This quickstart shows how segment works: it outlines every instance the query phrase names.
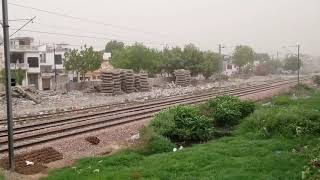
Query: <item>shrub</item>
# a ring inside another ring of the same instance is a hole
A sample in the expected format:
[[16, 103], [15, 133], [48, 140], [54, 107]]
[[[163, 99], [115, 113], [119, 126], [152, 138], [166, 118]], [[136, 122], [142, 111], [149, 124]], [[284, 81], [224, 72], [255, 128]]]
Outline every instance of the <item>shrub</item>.
[[236, 125], [240, 120], [242, 116], [241, 113], [239, 106], [240, 105], [236, 102], [230, 101], [225, 101], [219, 104], [218, 104], [214, 110], [213, 116], [215, 121], [218, 126], [229, 126]]
[[242, 101], [240, 104], [240, 110], [242, 118], [244, 118], [248, 116], [254, 112], [256, 108], [255, 102], [251, 101]]
[[250, 101], [242, 101], [238, 98], [233, 96], [224, 95], [226, 96], [219, 96], [214, 99], [209, 100], [208, 103], [210, 108], [212, 108], [213, 115], [215, 122], [218, 126], [232, 126], [238, 124], [241, 119], [247, 116], [252, 113], [255, 109], [255, 103]]
[[150, 125], [157, 133], [166, 137], [169, 137], [175, 129], [176, 127], [174, 120], [176, 108], [171, 108], [163, 110], [157, 114], [156, 115], [151, 122]]
[[204, 116], [201, 117], [199, 109], [189, 106], [178, 106], [173, 108], [169, 109], [163, 111], [155, 117], [152, 121], [150, 125], [155, 131], [157, 133], [163, 136], [167, 137], [174, 142], [192, 142], [207, 141], [212, 137], [213, 133], [213, 128], [212, 121]]
[[307, 148], [307, 153], [306, 153], [309, 157], [310, 159], [307, 165], [305, 167], [304, 165], [304, 170], [302, 172], [302, 179], [312, 180], [316, 180], [320, 179], [320, 145], [316, 145], [316, 147], [312, 148]]
[[293, 99], [291, 99], [291, 97], [287, 95], [281, 95], [283, 96], [278, 96], [272, 99], [272, 103], [275, 105], [280, 106], [286, 106], [293, 103]]
[[155, 133], [153, 129], [149, 127], [144, 127], [140, 132], [142, 138], [143, 144], [142, 148], [138, 150], [140, 153], [148, 155], [153, 154], [161, 153], [166, 152], [170, 152], [175, 146], [169, 139], [160, 135], [156, 133]]
[[316, 76], [312, 76], [314, 77], [312, 78], [314, 83], [317, 85], [320, 85], [320, 75], [314, 75]]
[[281, 108], [277, 107], [273, 108], [260, 109], [253, 114], [249, 117], [241, 124], [240, 128], [240, 132], [245, 133], [249, 132], [253, 132], [259, 135], [267, 137], [278, 136], [291, 137], [315, 135], [320, 135], [320, 112], [312, 109], [305, 109], [301, 106], [289, 106], [291, 107]]

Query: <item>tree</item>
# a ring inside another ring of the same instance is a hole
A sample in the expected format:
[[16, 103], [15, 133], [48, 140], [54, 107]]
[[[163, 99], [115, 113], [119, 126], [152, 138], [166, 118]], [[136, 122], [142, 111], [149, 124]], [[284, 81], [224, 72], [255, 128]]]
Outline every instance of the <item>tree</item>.
[[105, 52], [113, 53], [115, 51], [122, 50], [124, 48], [124, 44], [125, 43], [121, 42], [114, 40], [115, 41], [110, 41], [106, 44], [105, 48]]
[[266, 62], [265, 63], [270, 73], [275, 74], [279, 72], [279, 70], [282, 66], [282, 64], [280, 60], [270, 60]]
[[[27, 71], [20, 69], [22, 68], [18, 68], [18, 69], [11, 70], [11, 78], [14, 79], [15, 79], [16, 84], [21, 85], [22, 85], [22, 83], [26, 76], [25, 77], [25, 72]], [[2, 70], [1, 71], [0, 83], [4, 84], [5, 82], [5, 71], [4, 69]]]
[[[283, 69], [286, 70], [297, 71], [298, 69], [298, 58], [294, 56], [289, 56], [291, 57], [287, 57], [284, 61]], [[300, 69], [302, 66], [302, 62], [300, 59]]]
[[155, 49], [148, 48], [142, 44], [137, 43], [133, 45], [125, 47], [124, 49], [117, 51], [115, 51], [110, 61], [113, 66], [117, 68], [128, 69], [132, 69], [133, 71], [138, 73], [142, 70], [146, 71], [150, 74], [148, 75], [153, 75], [159, 72], [160, 60], [160, 52], [159, 52]]
[[206, 52], [204, 52], [204, 59], [202, 63], [201, 62], [200, 70], [202, 74], [205, 78], [206, 79], [210, 78], [213, 74], [219, 72], [222, 66], [222, 59], [220, 55], [216, 53], [208, 51]]
[[247, 46], [237, 46], [234, 51], [233, 56], [233, 63], [238, 66], [239, 66], [241, 72], [242, 67], [243, 67], [248, 64], [252, 64], [254, 60], [254, 55], [255, 55], [254, 51], [251, 47]]
[[84, 82], [85, 78], [84, 79], [85, 75], [87, 72], [96, 70], [100, 68], [101, 67], [102, 59], [102, 54], [98, 52], [95, 52], [92, 47], [88, 48], [85, 45], [84, 48], [79, 50], [75, 49], [65, 53], [65, 58], [64, 65], [66, 69], [67, 70], [75, 72], [78, 76], [79, 74], [83, 77], [82, 79]]
[[194, 76], [199, 75], [197, 74], [201, 73], [201, 65], [204, 59], [203, 52], [198, 49], [194, 44], [189, 44], [184, 47], [182, 59], [183, 61], [182, 65], [183, 64], [185, 68], [191, 71], [191, 75]]
[[161, 63], [159, 67], [161, 71], [161, 72], [165, 72], [169, 74], [173, 75], [174, 71], [175, 70], [180, 69], [184, 69], [185, 67], [183, 57], [183, 50], [179, 47], [175, 47], [171, 49], [167, 48], [164, 49], [161, 54]]
[[255, 53], [254, 57], [254, 61], [260, 61], [258, 62], [263, 63], [271, 60], [270, 56], [268, 55], [270, 54], [264, 53]]

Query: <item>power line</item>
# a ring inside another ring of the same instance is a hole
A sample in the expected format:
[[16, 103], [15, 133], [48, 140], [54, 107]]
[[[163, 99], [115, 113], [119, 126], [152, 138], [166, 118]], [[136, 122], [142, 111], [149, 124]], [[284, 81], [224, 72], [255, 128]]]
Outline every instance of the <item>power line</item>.
[[14, 3], [7, 3], [9, 4], [18, 7], [28, 9], [30, 9], [41, 12], [58, 16], [67, 18], [76, 20], [85, 21], [89, 23], [99, 24], [100, 25], [109, 26], [114, 28], [123, 29], [130, 31], [143, 32], [141, 33], [150, 34], [157, 34], [163, 36], [165, 36], [161, 33], [158, 33], [146, 31], [143, 31], [135, 28], [123, 26], [110, 24], [111, 23], [107, 23], [95, 20], [81, 17], [78, 17], [62, 13], [46, 10], [34, 7], [28, 6], [23, 5]]
[[[24, 25], [19, 28], [13, 33], [8, 37], [11, 37], [16, 34], [16, 33], [20, 31], [31, 22], [33, 22], [33, 21], [36, 17], [35, 15], [32, 19], [28, 19], [30, 20], [24, 24]], [[1, 42], [0, 44], [1, 46], [3, 42]]]
[[[34, 22], [34, 23], [39, 25], [48, 27], [54, 29], [59, 29], [63, 28], [69, 30], [83, 31], [83, 29], [79, 28], [63, 26], [51, 25], [46, 24], [37, 22]], [[108, 32], [108, 34], [97, 32], [90, 31], [86, 31], [86, 33], [94, 34], [98, 35], [111, 36], [109, 35], [113, 36], [122, 37], [118, 34], [111, 33], [109, 34]], [[148, 44], [165, 44], [164, 42], [152, 41], [146, 41], [150, 43]], [[135, 40], [124, 40], [127, 41], [135, 42]]]
[[[45, 34], [61, 36], [69, 37], [82, 38], [94, 39], [103, 40], [118, 40], [124, 42], [130, 43], [134, 43], [137, 41], [130, 41], [118, 39], [114, 39], [107, 37], [99, 37], [83, 35], [79, 35], [63, 33], [53, 32], [44, 31], [40, 31], [24, 29], [19, 31], [28, 32], [37, 33], [41, 34]], [[144, 42], [147, 44], [152, 44], [159, 45], [163, 46], [167, 44], [162, 44], [151, 42]], [[9, 28], [13, 30], [17, 30], [19, 29], [13, 28]]]

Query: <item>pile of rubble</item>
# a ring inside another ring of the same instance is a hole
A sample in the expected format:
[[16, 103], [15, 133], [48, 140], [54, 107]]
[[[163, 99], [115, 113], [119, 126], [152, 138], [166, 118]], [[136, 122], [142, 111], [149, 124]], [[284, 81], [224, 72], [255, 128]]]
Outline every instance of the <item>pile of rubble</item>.
[[179, 69], [174, 71], [175, 77], [176, 78], [175, 81], [176, 85], [183, 87], [189, 86], [191, 81], [191, 74], [189, 70]]
[[[36, 103], [37, 104], [41, 103], [41, 96], [37, 90], [36, 90], [32, 87], [24, 86], [26, 87], [18, 86], [14, 86], [16, 87], [12, 87], [12, 97], [20, 98], [24, 98], [32, 101]], [[5, 98], [5, 93], [0, 93], [0, 97], [3, 98]]]
[[150, 91], [150, 86], [148, 82], [148, 75], [145, 73], [136, 74], [131, 70], [107, 70], [109, 71], [104, 71], [101, 73], [101, 77], [102, 83], [101, 82], [100, 92], [106, 95], [118, 95], [124, 93], [143, 92]]

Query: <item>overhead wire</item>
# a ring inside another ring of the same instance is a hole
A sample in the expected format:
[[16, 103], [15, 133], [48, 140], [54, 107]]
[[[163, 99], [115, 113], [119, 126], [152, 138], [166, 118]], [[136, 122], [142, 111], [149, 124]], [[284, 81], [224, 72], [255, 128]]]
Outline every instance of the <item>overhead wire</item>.
[[[24, 30], [20, 30], [20, 31], [25, 32], [37, 33], [42, 34], [54, 35], [67, 37], [80, 38], [96, 39], [99, 40], [117, 40], [128, 43], [134, 43], [138, 41], [130, 41], [121, 39], [117, 39], [106, 37], [98, 37], [94, 36], [80, 35], [71, 34], [55, 32], [41, 31], [25, 29]], [[163, 46], [167, 44], [162, 44], [151, 42], [145, 42], [143, 43], [150, 44], [159, 45]], [[18, 30], [15, 28], [10, 28], [10, 29], [14, 30]]]
[[83, 21], [100, 25], [108, 26], [113, 28], [122, 29], [129, 31], [134, 31], [146, 34], [155, 34], [163, 36], [168, 36], [161, 33], [157, 33], [148, 31], [140, 30], [135, 28], [124, 26], [111, 24], [96, 20], [80, 17], [78, 17], [70, 15], [63, 13], [56, 12], [48, 10], [38, 8], [24, 5], [19, 4], [10, 2], [7, 4], [14, 6], [27, 9], [31, 9], [37, 11], [45, 13], [62, 17], [76, 20]]

